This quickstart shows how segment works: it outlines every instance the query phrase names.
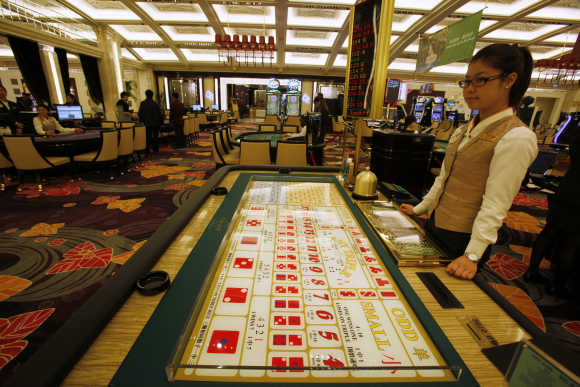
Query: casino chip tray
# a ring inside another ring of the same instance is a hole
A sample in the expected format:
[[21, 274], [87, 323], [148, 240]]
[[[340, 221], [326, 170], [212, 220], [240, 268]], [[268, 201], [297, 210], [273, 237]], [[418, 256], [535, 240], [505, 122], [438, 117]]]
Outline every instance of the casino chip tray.
[[398, 210], [392, 202], [386, 201], [374, 201], [370, 202], [357, 202], [357, 204], [372, 227], [397, 260], [398, 266], [436, 266], [445, 265], [451, 261], [446, 255], [441, 248], [436, 245], [414, 221]]

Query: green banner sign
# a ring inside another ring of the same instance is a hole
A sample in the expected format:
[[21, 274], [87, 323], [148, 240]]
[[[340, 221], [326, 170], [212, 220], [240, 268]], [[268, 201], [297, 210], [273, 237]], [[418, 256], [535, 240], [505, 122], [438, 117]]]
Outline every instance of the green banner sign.
[[478, 35], [482, 15], [482, 11], [480, 11], [435, 33], [421, 38], [417, 58], [416, 71], [426, 71], [436, 66], [447, 64], [472, 57]]

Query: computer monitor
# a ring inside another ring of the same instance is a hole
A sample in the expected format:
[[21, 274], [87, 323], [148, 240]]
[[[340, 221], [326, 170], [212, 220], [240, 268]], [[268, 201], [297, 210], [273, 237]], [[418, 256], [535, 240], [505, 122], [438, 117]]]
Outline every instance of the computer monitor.
[[212, 110], [218, 110], [218, 105], [216, 104], [212, 104], [211, 107]]
[[201, 109], [201, 105], [193, 105], [192, 108], [193, 112], [199, 112], [203, 109]]
[[57, 117], [58, 121], [62, 121], [81, 120], [83, 119], [83, 114], [81, 105], [56, 105]]

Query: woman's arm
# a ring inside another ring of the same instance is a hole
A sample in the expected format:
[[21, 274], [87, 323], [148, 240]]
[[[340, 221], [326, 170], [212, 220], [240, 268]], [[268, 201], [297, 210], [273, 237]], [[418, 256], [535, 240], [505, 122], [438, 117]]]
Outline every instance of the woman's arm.
[[43, 127], [41, 118], [37, 116], [33, 118], [33, 122], [35, 130], [35, 132], [39, 135], [46, 135], [46, 132], [45, 132]]

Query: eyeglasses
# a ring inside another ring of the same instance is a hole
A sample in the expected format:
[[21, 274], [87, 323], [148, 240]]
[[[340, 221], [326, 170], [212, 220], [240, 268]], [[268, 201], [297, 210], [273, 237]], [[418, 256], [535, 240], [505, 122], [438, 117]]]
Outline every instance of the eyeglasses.
[[475, 87], [482, 87], [488, 82], [492, 80], [499, 79], [505, 77], [505, 73], [501, 73], [503, 74], [500, 74], [488, 77], [477, 77], [471, 80], [466, 79], [458, 81], [458, 84], [460, 88], [467, 88], [471, 86], [472, 85]]

